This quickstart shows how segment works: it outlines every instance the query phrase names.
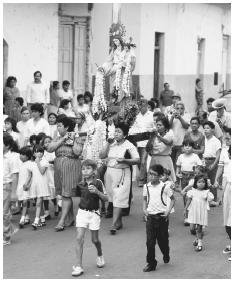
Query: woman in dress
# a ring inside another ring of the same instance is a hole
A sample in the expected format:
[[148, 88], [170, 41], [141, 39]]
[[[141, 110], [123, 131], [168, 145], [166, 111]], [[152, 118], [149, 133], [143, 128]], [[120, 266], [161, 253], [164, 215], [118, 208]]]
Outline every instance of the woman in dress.
[[17, 81], [16, 77], [10, 76], [7, 79], [5, 87], [3, 93], [3, 101], [5, 109], [5, 114], [9, 116], [10, 117], [14, 117], [14, 113], [15, 99], [20, 96], [20, 92], [18, 88], [16, 86]]
[[167, 118], [163, 117], [156, 120], [156, 129], [152, 136], [150, 138], [146, 146], [146, 150], [144, 158], [147, 158], [147, 153], [151, 156], [150, 167], [155, 164], [160, 164], [165, 168], [171, 171], [171, 178], [174, 183], [176, 179], [176, 178], [172, 160], [170, 155], [171, 153], [172, 145], [173, 147], [174, 136], [173, 132], [170, 128], [169, 122]]
[[105, 186], [107, 191], [109, 202], [113, 203], [113, 219], [112, 226], [110, 230], [111, 234], [116, 234], [116, 230], [123, 228], [122, 221], [122, 209], [129, 207], [129, 197], [132, 179], [130, 166], [135, 165], [139, 163], [139, 155], [137, 150], [135, 146], [126, 139], [129, 130], [129, 126], [123, 123], [120, 123], [116, 126], [114, 140], [107, 142], [103, 150], [101, 151], [100, 156], [102, 159], [107, 158], [107, 170], [105, 174]]
[[72, 197], [74, 192], [73, 191], [81, 180], [81, 163], [79, 157], [81, 155], [83, 148], [83, 142], [82, 138], [76, 137], [71, 133], [74, 129], [74, 122], [70, 118], [62, 116], [63, 117], [58, 117], [57, 126], [58, 132], [60, 136], [52, 141], [48, 147], [47, 152], [55, 152], [56, 157], [54, 161], [54, 175], [56, 194], [58, 195], [62, 195], [62, 214], [60, 219], [56, 227], [55, 226], [55, 231], [63, 231], [65, 226], [70, 226], [74, 224], [73, 206]]

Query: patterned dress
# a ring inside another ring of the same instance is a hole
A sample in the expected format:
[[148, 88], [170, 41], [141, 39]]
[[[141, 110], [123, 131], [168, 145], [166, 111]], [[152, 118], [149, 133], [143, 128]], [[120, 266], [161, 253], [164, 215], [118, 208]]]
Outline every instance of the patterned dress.
[[74, 194], [73, 189], [75, 189], [78, 184], [81, 180], [81, 163], [79, 157], [73, 153], [73, 151], [72, 146], [64, 144], [61, 145], [61, 146], [56, 149], [55, 153], [56, 157], [54, 163], [54, 177], [56, 192], [57, 195], [61, 195], [65, 197], [72, 197]]

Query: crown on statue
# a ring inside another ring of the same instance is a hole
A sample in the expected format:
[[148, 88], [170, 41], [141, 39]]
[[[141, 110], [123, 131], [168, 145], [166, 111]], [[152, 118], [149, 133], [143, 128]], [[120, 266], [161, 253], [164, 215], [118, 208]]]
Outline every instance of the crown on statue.
[[120, 39], [120, 40], [124, 41], [124, 39], [126, 32], [125, 26], [123, 24], [117, 23], [115, 24], [113, 23], [110, 28], [109, 30], [109, 34], [113, 39], [116, 38]]

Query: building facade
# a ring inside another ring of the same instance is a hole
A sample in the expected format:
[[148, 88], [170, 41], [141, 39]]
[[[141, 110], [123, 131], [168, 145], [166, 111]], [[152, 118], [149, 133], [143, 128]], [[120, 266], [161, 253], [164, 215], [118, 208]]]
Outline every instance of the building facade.
[[109, 28], [113, 22], [119, 21], [126, 27], [127, 35], [132, 37], [137, 46], [135, 51], [137, 60], [135, 69], [133, 73], [134, 90], [149, 99], [154, 96], [158, 97], [164, 82], [168, 82], [173, 90], [180, 93], [188, 111], [193, 112], [196, 107], [195, 93], [194, 89], [196, 78], [201, 78], [204, 91], [204, 101], [209, 97], [219, 97], [221, 90], [231, 88], [230, 68], [231, 56], [231, 4], [178, 4], [156, 3], [146, 4], [142, 3], [130, 4], [125, 3], [119, 4], [106, 3], [98, 4], [79, 3], [57, 4], [44, 4], [3, 4], [4, 68], [4, 79], [11, 74], [18, 78], [18, 86], [24, 96], [27, 84], [33, 79], [32, 75], [35, 70], [40, 70], [43, 75], [43, 80], [49, 85], [50, 81], [68, 79], [75, 93], [81, 93], [94, 88], [94, 79], [97, 67], [105, 61], [109, 52]]

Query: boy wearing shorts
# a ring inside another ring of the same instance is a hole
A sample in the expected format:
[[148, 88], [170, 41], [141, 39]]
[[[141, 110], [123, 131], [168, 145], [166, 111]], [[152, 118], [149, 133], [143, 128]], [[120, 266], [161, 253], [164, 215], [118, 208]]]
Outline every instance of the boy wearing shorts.
[[73, 266], [72, 276], [81, 276], [84, 272], [82, 262], [83, 247], [85, 234], [87, 227], [91, 232], [92, 242], [95, 246], [97, 250], [97, 267], [102, 268], [105, 264], [103, 254], [102, 255], [101, 243], [99, 239], [99, 232], [101, 219], [100, 218], [99, 206], [100, 200], [105, 201], [109, 200], [106, 195], [102, 181], [96, 178], [96, 172], [97, 166], [95, 161], [91, 160], [85, 160], [82, 165], [82, 172], [83, 180], [78, 186], [78, 195], [80, 196], [80, 200], [78, 212], [76, 218], [76, 225], [77, 231], [76, 242], [76, 264], [77, 265]]

